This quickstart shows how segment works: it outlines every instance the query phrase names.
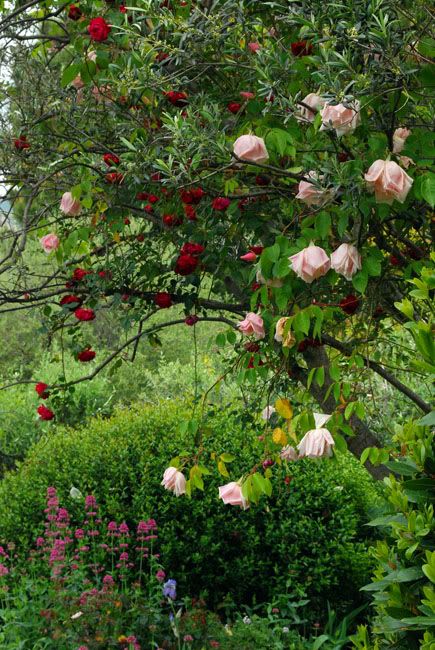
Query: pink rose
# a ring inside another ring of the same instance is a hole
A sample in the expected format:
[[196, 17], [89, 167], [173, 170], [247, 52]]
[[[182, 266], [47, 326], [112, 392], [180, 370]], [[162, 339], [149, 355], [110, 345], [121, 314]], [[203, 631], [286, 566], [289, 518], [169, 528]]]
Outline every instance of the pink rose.
[[[302, 180], [298, 186], [298, 192], [294, 198], [301, 200], [309, 206], [319, 206], [325, 203], [331, 196], [331, 192], [320, 187], [318, 184]], [[314, 181], [318, 180], [317, 172], [311, 171], [306, 175]]]
[[254, 335], [257, 340], [265, 337], [265, 333], [263, 320], [261, 316], [252, 312], [251, 312], [246, 315], [245, 319], [238, 324], [239, 330], [245, 335]]
[[322, 426], [330, 419], [331, 415], [314, 413], [315, 423], [316, 428], [307, 432], [298, 445], [299, 453], [301, 457], [316, 458], [328, 456], [332, 456], [332, 447], [335, 443], [333, 438], [329, 431]]
[[331, 267], [339, 274], [344, 276], [347, 280], [351, 280], [353, 275], [362, 268], [361, 263], [361, 256], [355, 246], [343, 242], [331, 255]]
[[243, 135], [236, 140], [233, 146], [234, 153], [238, 158], [249, 162], [262, 163], [266, 161], [269, 156], [263, 139], [254, 135]]
[[377, 203], [386, 203], [391, 205], [395, 199], [403, 204], [413, 183], [413, 179], [394, 161], [376, 160], [370, 167], [364, 177], [370, 189], [375, 192], [375, 198]]
[[53, 233], [51, 233], [44, 236], [39, 240], [44, 252], [48, 254], [53, 251], [58, 249], [60, 242], [58, 237]]
[[186, 488], [186, 480], [183, 474], [174, 467], [169, 467], [165, 470], [161, 484], [167, 490], [173, 491], [176, 497], [185, 494]]
[[307, 283], [311, 283], [316, 279], [326, 274], [330, 267], [330, 260], [325, 251], [321, 248], [312, 244], [298, 253], [290, 257], [290, 268], [301, 278]]
[[62, 197], [60, 205], [60, 210], [65, 214], [71, 216], [76, 216], [80, 214], [81, 210], [81, 205], [78, 200], [74, 199], [71, 192], [65, 192]]
[[280, 453], [280, 457], [282, 460], [291, 461], [295, 461], [299, 459], [299, 456], [297, 452], [292, 446], [288, 445], [282, 449]]
[[[314, 93], [309, 93], [301, 102], [307, 106], [300, 106], [297, 117], [303, 121], [314, 122], [317, 112], [323, 108], [325, 101], [318, 95]], [[305, 107], [308, 106], [313, 109], [312, 112], [309, 108]]]
[[242, 494], [241, 488], [239, 484], [235, 482], [231, 482], [227, 484], [219, 487], [219, 497], [223, 500], [224, 504], [239, 506], [245, 511], [249, 506], [246, 500]]
[[400, 127], [395, 130], [393, 136], [393, 153], [397, 154], [401, 152], [405, 145], [406, 140], [412, 132], [406, 128]]
[[321, 115], [323, 123], [320, 130], [327, 130], [333, 128], [336, 132], [337, 136], [341, 136], [353, 132], [360, 123], [360, 114], [359, 110], [360, 106], [359, 102], [354, 102], [353, 107], [346, 107], [345, 105], [341, 104], [334, 105], [328, 104], [321, 110]]

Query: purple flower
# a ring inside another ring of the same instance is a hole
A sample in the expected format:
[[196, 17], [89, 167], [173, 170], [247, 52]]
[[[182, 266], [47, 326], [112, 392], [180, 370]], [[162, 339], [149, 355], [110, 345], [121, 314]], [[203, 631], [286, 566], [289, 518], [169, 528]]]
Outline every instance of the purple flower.
[[162, 590], [163, 592], [163, 596], [164, 596], [173, 600], [175, 600], [176, 596], [176, 580], [172, 579], [169, 579], [168, 581], [164, 583]]

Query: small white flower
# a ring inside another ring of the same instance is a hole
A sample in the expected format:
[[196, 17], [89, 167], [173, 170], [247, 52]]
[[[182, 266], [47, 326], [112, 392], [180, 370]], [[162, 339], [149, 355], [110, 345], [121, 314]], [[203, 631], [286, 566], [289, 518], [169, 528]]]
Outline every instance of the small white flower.
[[247, 616], [246, 615], [243, 619], [243, 623], [247, 625], [250, 625], [252, 623], [251, 619]]
[[282, 630], [283, 633], [288, 634], [290, 631], [291, 630], [287, 627], [283, 627]]
[[268, 405], [268, 406], [264, 408], [261, 415], [262, 419], [266, 421], [270, 419], [273, 414], [277, 410], [272, 406]]
[[75, 620], [79, 618], [84, 614], [82, 613], [84, 612], [78, 611], [70, 617], [72, 619], [70, 620]]
[[82, 494], [78, 489], [73, 486], [70, 490], [70, 496], [71, 498], [76, 500], [81, 499], [83, 495]]

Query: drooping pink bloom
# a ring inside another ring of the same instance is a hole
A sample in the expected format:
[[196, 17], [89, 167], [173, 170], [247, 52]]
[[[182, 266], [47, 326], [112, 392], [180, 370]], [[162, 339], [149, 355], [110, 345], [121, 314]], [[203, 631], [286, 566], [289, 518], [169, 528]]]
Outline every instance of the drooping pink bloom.
[[376, 203], [385, 203], [391, 205], [395, 199], [400, 203], [404, 203], [413, 183], [413, 179], [394, 161], [386, 161], [378, 159], [372, 164], [364, 177], [369, 187], [375, 194]]
[[242, 334], [249, 336], [250, 335], [254, 335], [257, 340], [265, 337], [265, 333], [263, 320], [261, 315], [250, 312], [246, 315], [245, 319], [238, 324], [238, 327]]
[[331, 267], [339, 274], [343, 276], [350, 281], [355, 273], [362, 268], [361, 260], [361, 256], [356, 247], [350, 244], [342, 243], [331, 255]]
[[60, 241], [56, 234], [50, 233], [40, 238], [40, 243], [45, 253], [49, 254], [50, 253], [55, 250], [57, 250], [60, 244]]
[[311, 284], [316, 279], [326, 274], [330, 267], [330, 260], [325, 251], [321, 248], [312, 244], [298, 253], [289, 257], [290, 265], [291, 269], [302, 279], [306, 282]]
[[405, 145], [406, 140], [412, 132], [407, 128], [403, 127], [399, 127], [394, 131], [393, 138], [393, 153], [397, 154], [401, 152]]
[[330, 432], [322, 426], [330, 419], [331, 415], [314, 413], [315, 423], [316, 428], [308, 431], [297, 446], [299, 451], [300, 457], [317, 458], [331, 456], [332, 454], [332, 447], [334, 446], [335, 442]]
[[[310, 93], [302, 99], [302, 104], [299, 108], [297, 118], [301, 120], [301, 121], [314, 122], [317, 112], [324, 106], [325, 102], [322, 97], [314, 93]], [[311, 107], [314, 110], [310, 110]]]
[[254, 135], [241, 135], [234, 143], [233, 148], [234, 154], [240, 159], [248, 162], [261, 163], [265, 162], [269, 157], [265, 144], [263, 139]]
[[65, 214], [71, 216], [75, 216], [79, 215], [81, 210], [81, 206], [80, 202], [76, 199], [74, 199], [71, 192], [65, 192], [62, 196], [60, 206], [60, 210]]
[[167, 490], [174, 492], [175, 496], [179, 496], [185, 494], [186, 488], [186, 480], [182, 472], [178, 471], [176, 467], [169, 467], [165, 470], [161, 484]]
[[322, 206], [331, 196], [331, 191], [320, 187], [317, 181], [320, 180], [316, 172], [311, 170], [306, 176], [315, 182], [300, 180], [298, 187], [298, 192], [294, 198], [299, 199], [309, 206]]
[[236, 482], [231, 482], [227, 484], [219, 487], [219, 497], [223, 500], [224, 504], [239, 506], [245, 511], [249, 506], [249, 505], [242, 493], [241, 486]]
[[360, 105], [357, 101], [353, 103], [353, 105], [348, 107], [342, 104], [331, 105], [327, 103], [321, 111], [322, 123], [321, 130], [334, 129], [338, 137], [353, 132], [360, 123]]

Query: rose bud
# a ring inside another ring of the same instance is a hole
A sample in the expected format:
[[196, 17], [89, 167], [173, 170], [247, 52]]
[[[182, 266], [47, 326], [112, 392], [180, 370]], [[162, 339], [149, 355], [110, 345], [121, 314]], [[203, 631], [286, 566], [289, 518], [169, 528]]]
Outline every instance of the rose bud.
[[96, 316], [94, 311], [91, 309], [78, 307], [74, 312], [75, 317], [80, 321], [89, 321], [94, 320]]
[[195, 315], [188, 315], [185, 320], [185, 324], [189, 326], [193, 326], [199, 321], [199, 317]]
[[183, 92], [172, 91], [167, 92], [163, 93], [171, 104], [177, 107], [185, 107], [188, 103], [187, 94]]
[[166, 292], [159, 292], [154, 295], [153, 300], [156, 305], [161, 308], [168, 308], [172, 306], [173, 305], [172, 300], [172, 298], [170, 294]]
[[90, 348], [87, 348], [78, 353], [77, 358], [80, 362], [87, 362], [91, 361], [95, 358], [96, 354], [97, 353]]
[[35, 390], [40, 398], [43, 399], [47, 399], [49, 396], [49, 392], [47, 392], [48, 385], [44, 382], [40, 382], [35, 385]]
[[121, 162], [120, 161], [119, 157], [114, 154], [110, 153], [107, 153], [103, 155], [103, 160], [106, 165], [110, 167], [110, 166], [117, 165]]
[[352, 315], [359, 309], [360, 302], [356, 296], [350, 293], [349, 295], [342, 299], [339, 304], [340, 308], [348, 315]]
[[68, 18], [74, 21], [78, 20], [82, 17], [83, 13], [79, 7], [73, 4], [69, 6], [68, 17]]
[[263, 139], [254, 135], [241, 135], [234, 143], [233, 148], [234, 154], [240, 159], [247, 162], [263, 163], [270, 158]]
[[236, 114], [239, 113], [242, 108], [242, 104], [238, 102], [233, 101], [228, 103], [227, 108], [232, 114]]
[[221, 211], [225, 211], [229, 206], [231, 202], [230, 199], [223, 197], [216, 197], [212, 202], [212, 207], [214, 210]]
[[41, 420], [48, 421], [52, 420], [55, 416], [54, 412], [52, 411], [44, 405], [40, 405], [37, 409], [37, 413], [38, 413]]
[[255, 262], [257, 258], [257, 255], [253, 252], [251, 251], [241, 256], [240, 257], [241, 260], [248, 262]]

